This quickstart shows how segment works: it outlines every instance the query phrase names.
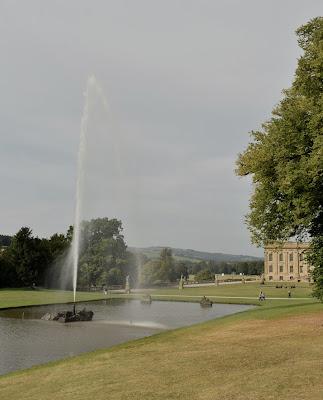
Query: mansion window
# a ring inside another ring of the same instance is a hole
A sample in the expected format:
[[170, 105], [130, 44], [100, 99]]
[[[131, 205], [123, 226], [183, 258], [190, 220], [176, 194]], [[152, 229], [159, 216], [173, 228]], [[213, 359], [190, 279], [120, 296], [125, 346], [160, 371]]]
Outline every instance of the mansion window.
[[273, 272], [273, 266], [271, 265], [269, 265], [269, 272]]
[[293, 266], [290, 266], [290, 273], [293, 273]]
[[269, 280], [273, 280], [273, 276], [269, 276]]
[[293, 253], [290, 253], [289, 256], [289, 261], [293, 261]]
[[304, 256], [303, 253], [300, 253], [299, 258], [300, 261], [303, 261], [304, 260]]
[[283, 253], [280, 253], [279, 256], [279, 261], [283, 261]]
[[280, 264], [279, 271], [279, 272], [283, 272], [283, 268], [284, 269], [282, 264], [281, 266]]
[[273, 257], [272, 253], [269, 253], [268, 256], [268, 260], [271, 261], [272, 261]]
[[279, 276], [279, 280], [282, 281], [283, 281], [283, 276]]

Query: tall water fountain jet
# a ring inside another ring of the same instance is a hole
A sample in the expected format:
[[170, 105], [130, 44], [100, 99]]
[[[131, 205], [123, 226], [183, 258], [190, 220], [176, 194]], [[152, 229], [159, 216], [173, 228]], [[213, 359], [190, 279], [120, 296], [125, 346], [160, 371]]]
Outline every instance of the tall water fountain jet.
[[73, 288], [74, 304], [76, 300], [77, 279], [79, 258], [82, 238], [81, 237], [81, 225], [83, 204], [82, 204], [84, 189], [84, 183], [85, 163], [87, 148], [87, 143], [89, 119], [89, 115], [91, 110], [92, 102], [94, 103], [96, 99], [99, 99], [103, 107], [105, 112], [108, 112], [108, 107], [106, 99], [95, 77], [92, 74], [88, 79], [84, 96], [84, 107], [81, 121], [77, 168], [77, 178], [76, 189], [75, 210], [74, 225], [72, 245], [73, 271]]
[[90, 100], [91, 91], [98, 88], [98, 85], [95, 76], [91, 75], [88, 79], [85, 92], [84, 93], [84, 107], [81, 121], [80, 138], [77, 165], [76, 195], [75, 198], [75, 208], [74, 225], [72, 246], [73, 262], [73, 288], [74, 304], [76, 299], [77, 273], [79, 259], [81, 240], [81, 228], [82, 206], [84, 179], [84, 164], [86, 152], [86, 145], [88, 130], [88, 125], [90, 104]]
[[78, 155], [77, 166], [77, 177], [76, 188], [75, 209], [74, 224], [72, 245], [73, 265], [73, 290], [74, 304], [76, 300], [77, 277], [80, 245], [80, 228], [81, 220], [82, 198], [84, 175], [84, 160], [86, 147], [87, 127], [88, 123], [89, 101], [89, 96], [90, 86], [94, 84], [95, 79], [92, 75], [88, 80], [86, 90], [84, 94], [84, 107], [81, 122], [80, 135]]

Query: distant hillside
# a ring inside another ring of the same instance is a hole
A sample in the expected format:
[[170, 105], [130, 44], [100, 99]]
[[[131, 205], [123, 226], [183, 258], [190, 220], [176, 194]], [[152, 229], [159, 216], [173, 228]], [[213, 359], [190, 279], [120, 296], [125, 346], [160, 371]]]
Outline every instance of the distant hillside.
[[[257, 257], [245, 255], [237, 255], [221, 253], [215, 253], [198, 251], [190, 249], [171, 248], [173, 253], [174, 257], [179, 260], [184, 260], [196, 262], [201, 261], [231, 262], [256, 261], [263, 259], [261, 257]], [[153, 246], [155, 247], [139, 248], [133, 247], [129, 247], [129, 250], [133, 252], [139, 252], [145, 254], [148, 258], [153, 259], [158, 259], [160, 252], [163, 247], [159, 246]]]

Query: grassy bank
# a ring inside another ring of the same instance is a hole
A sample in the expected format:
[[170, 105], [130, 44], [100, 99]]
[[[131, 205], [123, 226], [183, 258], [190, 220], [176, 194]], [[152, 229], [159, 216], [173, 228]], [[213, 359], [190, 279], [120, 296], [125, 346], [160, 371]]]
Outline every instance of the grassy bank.
[[[43, 290], [9, 289], [0, 289], [0, 308], [17, 307], [35, 305], [61, 303], [73, 302], [73, 292], [69, 291]], [[101, 292], [97, 293], [83, 292], [77, 292], [77, 301], [81, 301], [96, 300], [104, 298], [104, 296]]]
[[121, 400], [132, 399], [148, 400], [180, 399], [269, 400], [273, 399], [314, 400], [323, 399], [323, 305], [318, 303], [304, 304], [285, 303], [284, 305], [273, 307], [268, 306], [190, 327], [164, 333], [128, 343], [106, 350], [102, 350], [8, 375], [0, 378], [0, 397], [8, 400], [20, 398], [22, 393], [26, 400], [40, 399], [62, 399], [71, 398], [80, 400], [92, 398]]
[[311, 288], [309, 284], [305, 283], [296, 284], [296, 288], [291, 288], [291, 284], [285, 284], [283, 288], [276, 288], [274, 283], [270, 284], [260, 285], [259, 282], [251, 282], [253, 283], [239, 284], [231, 284], [215, 286], [206, 286], [190, 288], [185, 288], [181, 291], [176, 288], [159, 289], [152, 291], [152, 294], [165, 295], [172, 295], [174, 294], [183, 296], [192, 295], [196, 295], [201, 296], [205, 295], [210, 296], [219, 296], [219, 298], [223, 296], [235, 298], [240, 297], [253, 297], [258, 298], [260, 290], [264, 292], [267, 298], [288, 298], [288, 291], [290, 291], [292, 298], [311, 298]]
[[[177, 288], [164, 288], [149, 290], [145, 290], [156, 300], [195, 301], [199, 301], [203, 295], [211, 298], [213, 302], [219, 303], [240, 304], [255, 304], [267, 307], [268, 306], [284, 304], [287, 302], [297, 303], [310, 302], [317, 302], [312, 296], [312, 290], [309, 284], [304, 283], [296, 285], [296, 288], [291, 288], [290, 284], [282, 288], [276, 288], [274, 284], [259, 285], [259, 282], [226, 285], [188, 288], [181, 290]], [[141, 294], [124, 295], [118, 294], [113, 297], [139, 298]], [[267, 300], [259, 303], [258, 298], [260, 290], [264, 292]], [[291, 293], [291, 299], [288, 295], [289, 290]]]
[[[287, 301], [292, 302], [315, 302], [311, 294], [311, 287], [307, 284], [303, 284], [297, 285], [295, 289], [290, 289], [290, 285], [286, 288], [278, 289], [273, 285], [262, 285], [254, 283], [225, 285], [204, 287], [186, 288], [182, 290], [174, 288], [147, 290], [143, 291], [150, 293], [154, 299], [159, 300], [192, 301], [199, 301], [203, 295], [210, 297], [215, 302], [221, 303], [244, 304], [259, 304], [263, 306], [271, 306], [273, 303], [277, 305], [283, 304]], [[3, 289], [0, 291], [0, 308], [17, 307], [32, 305], [48, 304], [73, 302], [73, 295], [72, 291], [45, 290]], [[101, 292], [77, 292], [77, 301], [84, 301], [106, 299], [110, 297], [125, 298], [141, 298], [141, 293], [134, 293], [130, 295], [125, 295], [121, 293], [110, 294], [106, 296]], [[259, 303], [258, 298], [260, 289], [264, 292], [267, 298], [266, 302]], [[288, 298], [288, 290], [291, 290], [291, 299]]]

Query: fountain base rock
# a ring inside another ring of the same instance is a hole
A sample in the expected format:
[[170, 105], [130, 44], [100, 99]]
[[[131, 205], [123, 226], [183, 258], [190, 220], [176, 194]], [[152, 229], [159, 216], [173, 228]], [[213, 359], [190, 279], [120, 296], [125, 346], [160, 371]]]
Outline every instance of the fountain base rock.
[[73, 311], [66, 311], [55, 313], [47, 313], [40, 319], [44, 320], [51, 321], [49, 320], [65, 323], [69, 322], [90, 321], [93, 319], [93, 315], [94, 315], [93, 311], [89, 310], [89, 311], [84, 308], [84, 309], [76, 312], [75, 310]]
[[202, 307], [212, 307], [213, 303], [210, 299], [205, 296], [203, 296], [203, 297], [200, 301], [201, 308]]

